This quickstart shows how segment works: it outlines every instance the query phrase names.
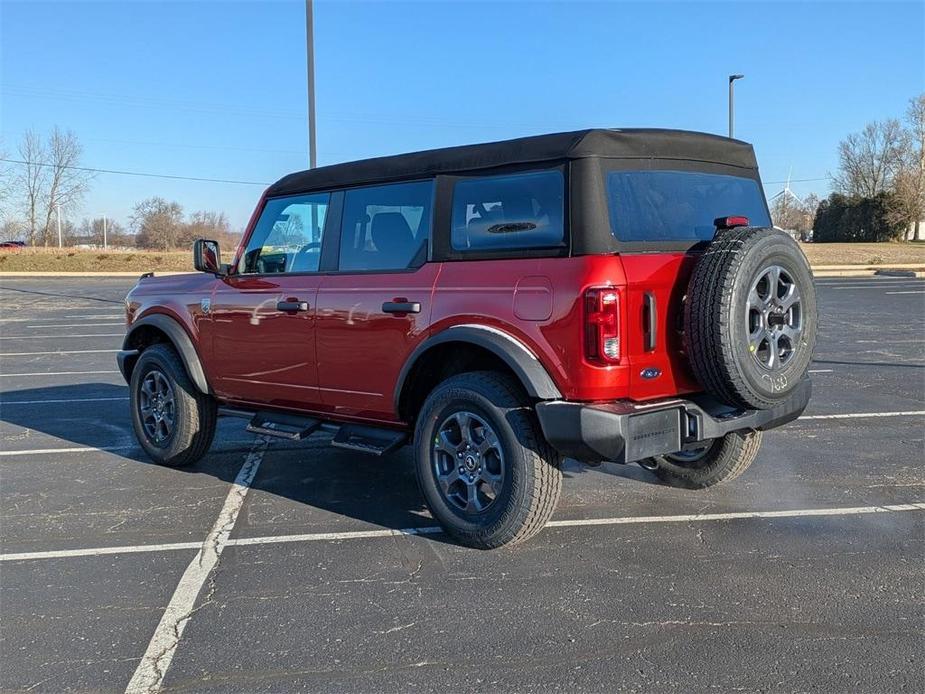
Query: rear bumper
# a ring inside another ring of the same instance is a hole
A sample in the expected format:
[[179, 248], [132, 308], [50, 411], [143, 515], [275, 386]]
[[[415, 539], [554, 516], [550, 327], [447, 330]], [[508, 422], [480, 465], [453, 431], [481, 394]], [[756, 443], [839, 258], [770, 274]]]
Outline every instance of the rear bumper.
[[799, 417], [807, 406], [811, 393], [811, 381], [804, 379], [786, 403], [768, 410], [742, 410], [729, 407], [704, 394], [685, 399], [674, 399], [642, 404], [621, 401], [606, 403], [586, 404], [563, 401], [546, 401], [536, 404], [536, 411], [547, 441], [564, 456], [588, 462], [609, 461], [619, 463], [630, 463], [654, 456], [677, 452], [700, 441], [717, 438], [737, 430], [765, 430], [781, 426]]

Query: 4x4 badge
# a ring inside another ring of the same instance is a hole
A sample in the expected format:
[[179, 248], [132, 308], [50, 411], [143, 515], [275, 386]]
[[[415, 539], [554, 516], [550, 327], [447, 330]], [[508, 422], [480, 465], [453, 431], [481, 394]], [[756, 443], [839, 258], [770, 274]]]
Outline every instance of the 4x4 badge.
[[642, 378], [647, 379], [653, 379], [659, 377], [662, 373], [660, 369], [654, 367], [650, 367], [642, 370], [640, 374]]

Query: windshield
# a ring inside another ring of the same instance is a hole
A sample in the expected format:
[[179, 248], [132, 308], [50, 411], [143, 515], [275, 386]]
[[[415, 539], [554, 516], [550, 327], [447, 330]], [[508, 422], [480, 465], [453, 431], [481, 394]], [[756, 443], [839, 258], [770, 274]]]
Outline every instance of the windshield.
[[655, 241], [708, 241], [715, 234], [714, 220], [719, 217], [734, 216], [747, 216], [752, 226], [770, 226], [770, 220], [762, 192], [756, 179], [737, 176], [697, 172], [660, 170], [662, 171], [612, 171], [607, 174], [608, 205], [612, 230], [617, 239], [624, 242]]

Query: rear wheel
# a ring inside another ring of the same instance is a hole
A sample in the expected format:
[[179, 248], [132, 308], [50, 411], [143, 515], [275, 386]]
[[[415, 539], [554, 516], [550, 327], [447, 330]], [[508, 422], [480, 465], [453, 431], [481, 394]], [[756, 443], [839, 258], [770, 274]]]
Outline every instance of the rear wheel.
[[644, 467], [652, 471], [663, 481], [672, 486], [693, 489], [707, 488], [736, 478], [744, 472], [756, 458], [760, 447], [762, 436], [761, 431], [732, 432], [722, 437], [705, 443], [700, 447], [647, 459], [639, 463]]
[[209, 396], [199, 392], [190, 379], [180, 358], [171, 346], [157, 343], [142, 352], [132, 372], [130, 387], [133, 429], [142, 448], [156, 463], [176, 467], [192, 464], [204, 455], [210, 446], [215, 432], [217, 412], [215, 401]]
[[493, 372], [472, 372], [456, 376], [439, 385], [426, 399], [417, 422], [414, 442], [416, 471], [421, 490], [432, 513], [450, 535], [465, 545], [482, 549], [489, 549], [525, 540], [538, 532], [554, 512], [561, 486], [559, 456], [546, 443], [529, 402], [519, 385], [508, 376]]

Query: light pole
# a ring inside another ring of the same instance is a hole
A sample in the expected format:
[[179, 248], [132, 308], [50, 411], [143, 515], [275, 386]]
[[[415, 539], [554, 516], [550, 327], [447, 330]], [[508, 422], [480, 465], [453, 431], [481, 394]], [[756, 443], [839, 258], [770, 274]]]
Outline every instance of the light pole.
[[728, 76], [728, 134], [729, 138], [734, 138], [734, 82], [745, 77], [741, 74], [734, 74]]
[[316, 167], [316, 143], [315, 120], [315, 86], [314, 63], [313, 28], [313, 0], [306, 0], [306, 35], [307, 69], [308, 113], [309, 165], [312, 169]]
[[57, 231], [58, 239], [58, 247], [62, 248], [63, 245], [62, 240], [61, 213], [61, 209], [60, 204], [56, 204]]
[[108, 250], [107, 229], [107, 221], [106, 216], [104, 213], [102, 216], [102, 230], [104, 250]]

